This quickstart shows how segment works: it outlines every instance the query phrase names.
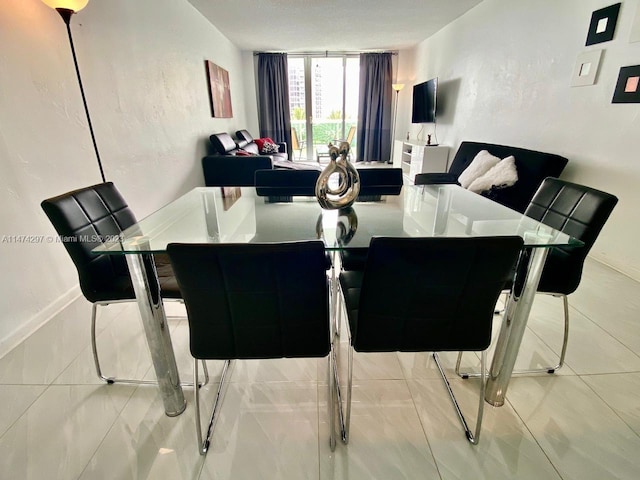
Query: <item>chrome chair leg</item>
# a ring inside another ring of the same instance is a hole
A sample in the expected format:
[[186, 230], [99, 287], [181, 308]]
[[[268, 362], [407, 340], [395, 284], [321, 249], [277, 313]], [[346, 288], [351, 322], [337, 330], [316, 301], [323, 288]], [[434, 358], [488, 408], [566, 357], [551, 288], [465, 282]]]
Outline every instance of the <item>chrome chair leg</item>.
[[561, 354], [558, 363], [554, 369], [556, 371], [561, 368], [564, 364], [565, 357], [568, 343], [569, 331], [569, 310], [568, 299], [567, 295], [561, 295], [563, 300], [564, 322], [564, 331], [563, 344], [561, 350]]
[[[217, 418], [217, 414], [222, 404], [227, 385], [225, 382], [226, 375], [232, 365], [232, 360], [226, 360], [224, 363], [210, 419], [207, 429], [206, 437], [203, 440], [200, 413], [200, 403], [199, 392], [200, 388], [194, 388], [194, 394], [195, 416], [197, 441], [200, 455], [205, 455], [210, 445], [210, 441]], [[194, 383], [197, 383], [199, 375], [198, 370], [198, 359], [194, 359]], [[203, 359], [203, 364], [206, 364]]]
[[351, 338], [349, 339], [348, 362], [348, 369], [347, 376], [348, 374], [347, 397], [347, 409], [345, 423], [344, 441], [346, 445], [349, 441], [350, 423], [352, 400], [353, 373], [353, 357], [354, 349], [350, 346], [351, 342]]
[[336, 273], [336, 262], [337, 256], [335, 250], [331, 255], [331, 260], [332, 264], [331, 271], [331, 284], [332, 313], [334, 324], [334, 334], [339, 337], [340, 335], [341, 322], [340, 309], [340, 303], [339, 284], [338, 279]]
[[508, 301], [510, 292], [509, 291], [505, 291], [504, 294], [505, 298], [504, 299], [503, 307], [501, 309], [495, 308], [494, 311], [494, 315], [496, 315], [503, 314], [506, 308], [506, 305]]
[[343, 310], [344, 305], [341, 292], [340, 286], [338, 283], [336, 290], [337, 290], [336, 295], [336, 315], [334, 325], [335, 330], [335, 334], [338, 338], [340, 336], [340, 332], [342, 320]]
[[[569, 312], [568, 299], [567, 295], [541, 292], [538, 293], [543, 294], [547, 294], [556, 297], [561, 297], [563, 301], [564, 323], [563, 341], [558, 363], [554, 366], [549, 366], [537, 369], [517, 370], [512, 371], [512, 375], [519, 375], [541, 373], [555, 374], [564, 364], [568, 344], [569, 328]], [[461, 357], [463, 352], [459, 352], [458, 359], [456, 365], [456, 374], [464, 379], [472, 378], [476, 378], [480, 376], [480, 374], [476, 372], [460, 372], [460, 367]]]
[[340, 431], [341, 439], [344, 444], [348, 444], [349, 440], [349, 434], [351, 411], [352, 385], [353, 361], [353, 349], [351, 345], [351, 335], [347, 322], [347, 327], [349, 336], [348, 343], [348, 370], [347, 375], [348, 377], [346, 403], [346, 414], [343, 407], [342, 394], [337, 363], [334, 356], [334, 378], [338, 409], [338, 417], [340, 425]]
[[331, 452], [335, 451], [336, 444], [335, 433], [335, 404], [336, 400], [335, 395], [337, 393], [339, 399], [339, 393], [335, 381], [335, 374], [336, 364], [333, 346], [333, 340], [331, 343], [331, 349], [328, 358], [328, 402], [329, 424], [330, 435], [329, 444]]
[[450, 384], [440, 363], [437, 353], [432, 354], [441, 376], [444, 382], [457, 414], [465, 432], [466, 438], [471, 444], [476, 445], [479, 443], [484, 407], [484, 400], [486, 385], [486, 351], [482, 351], [481, 356], [481, 389], [479, 399], [477, 418], [475, 432], [471, 431], [456, 399]]
[[[120, 383], [142, 385], [157, 385], [158, 382], [154, 380], [129, 379], [125, 379], [114, 377], [110, 377], [103, 374], [100, 363], [98, 353], [96, 335], [96, 327], [97, 309], [98, 305], [106, 306], [110, 304], [131, 302], [129, 300], [120, 301], [98, 302], [92, 303], [91, 330], [91, 342], [93, 358], [97, 376], [108, 384]], [[198, 382], [197, 385], [200, 387], [209, 383], [209, 373], [205, 362], [203, 361], [203, 366], [204, 380], [202, 383]], [[182, 386], [194, 386], [194, 383], [181, 383]]]

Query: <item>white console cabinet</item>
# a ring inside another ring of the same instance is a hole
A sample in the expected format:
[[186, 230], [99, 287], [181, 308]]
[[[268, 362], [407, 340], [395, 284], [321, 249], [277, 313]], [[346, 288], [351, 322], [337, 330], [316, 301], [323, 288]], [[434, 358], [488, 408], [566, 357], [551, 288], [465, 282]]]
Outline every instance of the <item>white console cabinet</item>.
[[400, 141], [396, 140], [394, 146], [394, 166], [402, 168], [405, 184], [413, 184], [415, 175], [421, 173], [442, 173], [447, 171], [449, 148], [446, 146], [425, 146], [424, 142], [414, 140]]

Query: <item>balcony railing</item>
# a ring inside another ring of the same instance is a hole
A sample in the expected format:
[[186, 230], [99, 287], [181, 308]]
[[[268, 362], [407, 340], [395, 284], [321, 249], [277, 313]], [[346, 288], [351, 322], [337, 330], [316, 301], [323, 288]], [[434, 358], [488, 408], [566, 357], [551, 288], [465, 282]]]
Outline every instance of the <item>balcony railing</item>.
[[[300, 142], [305, 146], [302, 150], [302, 152], [298, 151], [294, 152], [295, 161], [307, 161], [311, 160], [316, 161], [319, 146], [320, 152], [324, 152], [328, 143], [345, 137], [352, 126], [356, 126], [358, 120], [345, 120], [344, 137], [342, 130], [342, 120], [338, 119], [334, 120], [328, 119], [314, 122], [312, 126], [313, 130], [313, 150], [311, 159], [307, 158], [306, 142], [308, 138], [305, 120], [291, 120], [292, 128], [295, 128]], [[357, 137], [354, 136], [351, 145], [351, 159], [355, 158], [356, 146]]]

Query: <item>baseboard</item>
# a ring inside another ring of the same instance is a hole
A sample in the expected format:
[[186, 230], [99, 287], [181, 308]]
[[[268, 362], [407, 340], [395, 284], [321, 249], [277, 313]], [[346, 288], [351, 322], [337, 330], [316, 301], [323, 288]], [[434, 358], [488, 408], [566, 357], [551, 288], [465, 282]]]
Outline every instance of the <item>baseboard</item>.
[[19, 344], [54, 317], [82, 295], [79, 285], [76, 285], [47, 306], [6, 337], [0, 340], [0, 359], [8, 353]]
[[640, 271], [631, 267], [627, 264], [621, 265], [611, 261], [611, 259], [605, 256], [597, 254], [590, 253], [587, 257], [593, 260], [608, 267], [637, 282], [640, 282]]

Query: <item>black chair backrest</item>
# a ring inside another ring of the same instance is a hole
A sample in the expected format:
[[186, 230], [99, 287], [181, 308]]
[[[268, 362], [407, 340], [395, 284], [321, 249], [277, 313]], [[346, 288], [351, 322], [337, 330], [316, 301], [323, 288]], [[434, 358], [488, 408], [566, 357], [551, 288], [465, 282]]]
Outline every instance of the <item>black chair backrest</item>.
[[169, 244], [168, 251], [187, 309], [190, 332], [190, 345], [192, 356], [201, 359], [246, 359], [296, 357], [322, 357], [328, 354], [330, 347], [328, 292], [324, 246], [320, 241], [276, 244]]
[[608, 193], [585, 186], [553, 178], [547, 178], [543, 182], [526, 211], [526, 215], [583, 241], [585, 246], [579, 248], [559, 247], [553, 249], [548, 255], [538, 289], [538, 291], [569, 294], [576, 290], [580, 282], [585, 259], [618, 201], [617, 197]]
[[358, 170], [360, 178], [360, 196], [381, 195], [399, 195], [401, 191], [403, 183], [402, 168], [362, 168]]
[[230, 155], [226, 156], [215, 155], [203, 157], [202, 162], [205, 186], [254, 186], [256, 170], [267, 169], [272, 169], [272, 161], [270, 157], [266, 156], [240, 156]]
[[498, 237], [440, 238], [372, 238], [370, 245], [360, 295], [357, 324], [352, 331], [353, 347], [358, 351], [441, 351], [464, 350], [481, 351], [489, 346], [495, 305], [522, 248], [523, 240], [516, 236]]
[[566, 158], [556, 154], [530, 150], [522, 148], [478, 142], [465, 141], [461, 143], [451, 163], [449, 173], [454, 174], [456, 178], [465, 170], [481, 150], [486, 150], [495, 157], [504, 158], [513, 155], [515, 159], [515, 163], [519, 178], [514, 186], [493, 191], [489, 196], [495, 201], [520, 212], [524, 212], [543, 180], [548, 177], [559, 177], [568, 162]]
[[274, 169], [272, 170], [257, 170], [255, 173], [255, 183], [257, 195], [262, 196], [315, 196], [315, 186], [320, 173], [318, 170], [296, 170]]
[[95, 255], [90, 252], [105, 240], [118, 236], [127, 228], [136, 223], [136, 218], [124, 199], [112, 182], [107, 182], [69, 192], [43, 201], [41, 206], [53, 225], [75, 265], [78, 273], [81, 289], [85, 297], [91, 302], [109, 300], [130, 299], [135, 297], [124, 255]]

